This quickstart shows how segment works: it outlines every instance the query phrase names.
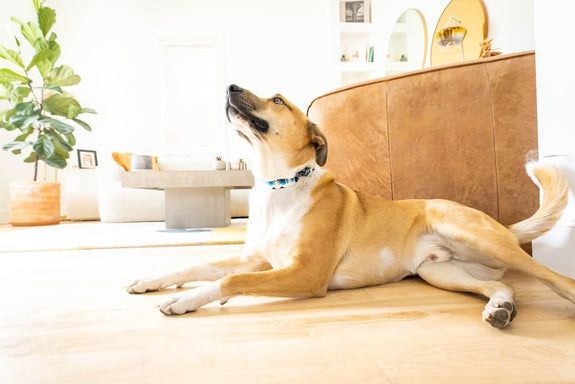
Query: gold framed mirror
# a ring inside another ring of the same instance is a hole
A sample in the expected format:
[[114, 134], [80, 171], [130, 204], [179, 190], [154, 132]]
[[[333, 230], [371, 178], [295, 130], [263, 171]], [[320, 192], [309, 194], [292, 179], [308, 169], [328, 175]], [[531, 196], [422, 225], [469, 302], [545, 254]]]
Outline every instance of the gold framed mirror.
[[427, 28], [423, 14], [418, 9], [408, 9], [400, 15], [395, 24], [389, 39], [386, 61], [386, 74], [391, 75], [413, 70], [420, 69], [424, 67], [427, 55]]
[[458, 62], [464, 60], [475, 59], [479, 58], [481, 50], [480, 43], [484, 41], [487, 35], [487, 19], [485, 7], [481, 0], [452, 0], [444, 10], [438, 21], [432, 38], [431, 45], [430, 64], [434, 66]]

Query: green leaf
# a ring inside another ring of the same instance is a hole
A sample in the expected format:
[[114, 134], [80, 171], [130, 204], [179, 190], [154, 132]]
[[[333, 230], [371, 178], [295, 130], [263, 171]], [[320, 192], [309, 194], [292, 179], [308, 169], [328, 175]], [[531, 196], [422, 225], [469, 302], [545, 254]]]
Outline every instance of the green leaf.
[[21, 142], [26, 140], [34, 131], [35, 130], [31, 127], [30, 127], [24, 131], [25, 132], [15, 138], [14, 141]]
[[28, 83], [31, 81], [25, 76], [17, 73], [7, 68], [4, 68], [0, 69], [0, 83], [6, 83], [15, 82]]
[[70, 145], [58, 132], [52, 131], [47, 131], [47, 135], [51, 138], [52, 143], [54, 144], [55, 150], [55, 155], [65, 158], [69, 158], [69, 152], [73, 150], [73, 146]]
[[14, 106], [14, 110], [18, 112], [18, 113], [31, 114], [36, 110], [36, 105], [34, 101], [25, 101], [27, 102], [22, 102], [18, 103]]
[[67, 164], [67, 163], [66, 159], [60, 157], [54, 156], [53, 157], [49, 157], [45, 159], [46, 164], [54, 168], [62, 169], [66, 168]]
[[71, 146], [75, 146], [76, 144], [76, 140], [75, 136], [71, 133], [65, 135], [67, 141]]
[[58, 94], [56, 93], [51, 95], [46, 99], [44, 100], [43, 107], [48, 110], [51, 114], [65, 117], [67, 118], [70, 112], [70, 108], [72, 105], [79, 110], [81, 109], [79, 103], [75, 99], [68, 95], [64, 94]]
[[42, 87], [40, 88], [45, 89], [56, 92], [60, 94], [64, 93], [63, 92], [62, 88], [58, 86], [45, 86], [47, 87]]
[[32, 0], [34, 7], [36, 12], [39, 12], [38, 11], [42, 6], [43, 0]]
[[26, 86], [16, 87], [14, 94], [12, 95], [16, 97], [10, 98], [14, 101], [20, 102], [24, 98], [28, 97], [31, 92], [31, 91], [30, 87]]
[[35, 46], [36, 53], [27, 68], [28, 71], [35, 66], [37, 67], [39, 71], [43, 78], [47, 77], [57, 61], [61, 53], [59, 44], [54, 41], [41, 41], [39, 40]]
[[90, 125], [84, 121], [76, 118], [73, 118], [75, 119], [71, 119], [87, 131], [92, 131], [92, 129]]
[[45, 7], [41, 7], [36, 9], [38, 14], [38, 23], [42, 32], [45, 37], [56, 22], [56, 11], [51, 8]]
[[32, 46], [34, 46], [38, 39], [44, 39], [44, 35], [40, 27], [35, 23], [31, 22], [21, 23], [17, 18], [12, 18], [12, 20], [18, 23], [21, 27], [21, 33]]
[[13, 50], [8, 49], [1, 45], [0, 46], [0, 58], [2, 58], [11, 62], [14, 63], [21, 68], [24, 68], [24, 64], [20, 55], [20, 53]]
[[2, 149], [6, 151], [10, 151], [15, 152], [13, 151], [21, 150], [31, 145], [33, 143], [26, 141], [13, 141], [7, 143], [2, 146]]
[[16, 88], [12, 83], [0, 83], [0, 100], [10, 100], [12, 99], [15, 92]]
[[24, 159], [24, 162], [27, 163], [34, 163], [36, 161], [37, 157], [37, 156], [36, 152], [32, 151], [29, 155], [29, 156]]
[[80, 112], [80, 114], [84, 113], [97, 114], [97, 111], [93, 110], [95, 109], [87, 108], [82, 108]]
[[74, 127], [62, 121], [47, 117], [43, 117], [39, 122], [45, 126], [51, 127], [55, 129], [57, 131], [62, 134], [67, 134], [72, 133], [75, 129]]
[[64, 65], [56, 68], [53, 68], [45, 79], [45, 84], [49, 86], [70, 86], [78, 84], [81, 80], [80, 76], [75, 74], [72, 68]]
[[46, 135], [39, 136], [37, 141], [33, 144], [33, 148], [41, 159], [50, 158], [54, 153], [54, 145]]
[[[9, 117], [9, 122], [14, 126], [19, 129], [23, 130], [28, 128], [35, 122], [39, 120], [40, 116], [40, 112], [37, 110], [30, 111], [22, 111], [13, 115]], [[24, 104], [23, 102], [19, 104]]]

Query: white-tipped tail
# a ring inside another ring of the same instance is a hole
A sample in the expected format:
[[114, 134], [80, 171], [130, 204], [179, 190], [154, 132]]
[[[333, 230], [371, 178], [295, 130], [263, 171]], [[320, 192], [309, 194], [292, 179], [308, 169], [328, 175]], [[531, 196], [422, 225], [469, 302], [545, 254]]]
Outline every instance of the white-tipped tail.
[[520, 244], [529, 242], [544, 234], [552, 228], [560, 218], [567, 204], [569, 186], [565, 178], [559, 169], [555, 166], [551, 164], [538, 161], [532, 161], [526, 164], [527, 173], [539, 188], [542, 195], [539, 208], [534, 215], [507, 228], [518, 238]]

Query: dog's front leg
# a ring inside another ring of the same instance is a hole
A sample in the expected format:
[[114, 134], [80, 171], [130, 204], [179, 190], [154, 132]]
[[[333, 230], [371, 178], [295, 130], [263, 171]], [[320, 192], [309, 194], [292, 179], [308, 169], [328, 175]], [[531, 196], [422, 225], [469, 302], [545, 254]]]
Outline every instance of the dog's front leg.
[[171, 315], [182, 314], [193, 311], [211, 302], [219, 300], [224, 303], [231, 297], [239, 295], [255, 295], [296, 298], [326, 296], [329, 279], [312, 273], [307, 269], [295, 267], [288, 267], [280, 269], [261, 272], [235, 274], [227, 276], [217, 281], [187, 292], [170, 296], [165, 302], [160, 305], [160, 309], [164, 314]]
[[266, 270], [272, 268], [269, 264], [257, 256], [245, 257], [240, 256], [212, 263], [197, 265], [172, 273], [164, 275], [136, 280], [126, 286], [126, 290], [130, 293], [142, 293], [160, 290], [174, 285], [180, 287], [187, 282], [198, 281], [214, 281], [231, 274], [237, 273]]

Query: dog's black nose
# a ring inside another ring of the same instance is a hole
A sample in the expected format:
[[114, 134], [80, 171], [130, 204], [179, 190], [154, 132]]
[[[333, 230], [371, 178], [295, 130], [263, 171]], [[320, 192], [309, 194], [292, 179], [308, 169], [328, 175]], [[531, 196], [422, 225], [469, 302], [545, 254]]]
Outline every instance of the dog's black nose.
[[233, 93], [238, 93], [243, 91], [244, 90], [240, 87], [234, 84], [230, 85], [229, 84], [228, 90], [228, 94]]

